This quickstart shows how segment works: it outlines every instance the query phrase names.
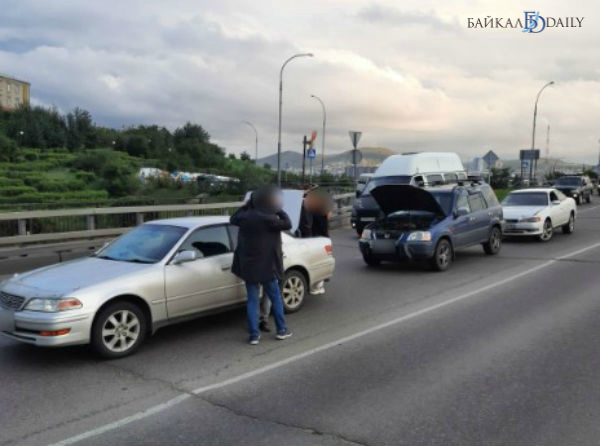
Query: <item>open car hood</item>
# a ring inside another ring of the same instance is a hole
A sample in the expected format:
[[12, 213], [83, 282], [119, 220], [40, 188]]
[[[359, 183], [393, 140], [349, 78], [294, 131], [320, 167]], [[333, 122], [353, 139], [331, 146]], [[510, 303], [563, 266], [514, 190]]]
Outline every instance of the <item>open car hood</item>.
[[408, 185], [391, 184], [376, 187], [371, 192], [371, 194], [386, 215], [400, 211], [425, 211], [433, 213], [440, 216], [447, 216], [436, 199], [431, 193], [424, 189]]

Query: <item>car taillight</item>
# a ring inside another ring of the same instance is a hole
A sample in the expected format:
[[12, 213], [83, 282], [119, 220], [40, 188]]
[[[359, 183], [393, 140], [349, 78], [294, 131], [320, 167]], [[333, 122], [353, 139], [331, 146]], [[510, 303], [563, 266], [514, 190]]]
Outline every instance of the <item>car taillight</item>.
[[325, 251], [326, 251], [328, 255], [332, 255], [332, 245], [326, 245], [325, 247]]

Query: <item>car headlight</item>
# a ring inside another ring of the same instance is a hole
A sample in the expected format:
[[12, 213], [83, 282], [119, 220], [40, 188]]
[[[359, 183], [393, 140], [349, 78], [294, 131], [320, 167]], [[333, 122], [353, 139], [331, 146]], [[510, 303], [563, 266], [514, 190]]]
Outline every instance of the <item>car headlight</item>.
[[535, 217], [531, 217], [522, 219], [521, 221], [530, 223], [541, 222], [541, 217], [537, 216]]
[[372, 238], [372, 230], [370, 229], [363, 229], [361, 236], [362, 239], [367, 239], [367, 240]]
[[55, 299], [47, 298], [34, 298], [28, 302], [25, 308], [26, 310], [44, 312], [60, 312], [70, 310], [78, 309], [82, 308], [82, 303], [78, 299], [72, 298]]
[[412, 232], [408, 237], [407, 241], [415, 241], [430, 242], [431, 240], [431, 233], [427, 231], [415, 231], [417, 232]]

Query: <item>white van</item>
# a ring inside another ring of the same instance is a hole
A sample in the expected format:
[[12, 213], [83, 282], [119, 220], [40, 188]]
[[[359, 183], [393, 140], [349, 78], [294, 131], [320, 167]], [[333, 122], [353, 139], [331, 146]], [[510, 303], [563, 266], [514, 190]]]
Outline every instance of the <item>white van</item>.
[[407, 184], [420, 185], [432, 185], [444, 183], [449, 183], [467, 179], [467, 174], [460, 158], [456, 153], [438, 152], [424, 152], [420, 153], [410, 153], [397, 155], [393, 155], [385, 159], [375, 172], [372, 178], [387, 177], [409, 176], [412, 179]]

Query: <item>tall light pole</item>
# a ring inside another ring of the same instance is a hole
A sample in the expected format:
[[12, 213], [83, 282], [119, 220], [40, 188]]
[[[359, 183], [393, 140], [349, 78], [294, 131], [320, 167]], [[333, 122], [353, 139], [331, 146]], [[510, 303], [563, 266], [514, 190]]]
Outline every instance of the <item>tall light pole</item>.
[[323, 101], [317, 96], [313, 94], [311, 97], [317, 100], [321, 105], [323, 113], [323, 118], [322, 141], [322, 155], [321, 172], [321, 176], [323, 176], [324, 172], [325, 150], [325, 143], [326, 121], [326, 109]]
[[254, 130], [255, 134], [255, 162], [259, 161], [258, 160], [258, 134], [257, 130], [253, 124], [251, 122], [247, 121], [243, 121], [243, 123], [247, 124], [249, 126]]
[[283, 72], [286, 65], [292, 60], [299, 57], [313, 57], [313, 53], [298, 53], [287, 59], [283, 64], [280, 70], [279, 87], [279, 108], [278, 131], [278, 140], [277, 163], [277, 183], [279, 187], [281, 184], [281, 142], [282, 120], [282, 104], [283, 82]]
[[[539, 98], [544, 89], [549, 86], [554, 84], [554, 81], [550, 81], [541, 88], [538, 93], [536, 97], [534, 109], [533, 119], [532, 140], [531, 150], [533, 151], [535, 148], [535, 141], [536, 123], [538, 104]], [[533, 172], [533, 160], [530, 159], [530, 172], [529, 179], [531, 184]]]

